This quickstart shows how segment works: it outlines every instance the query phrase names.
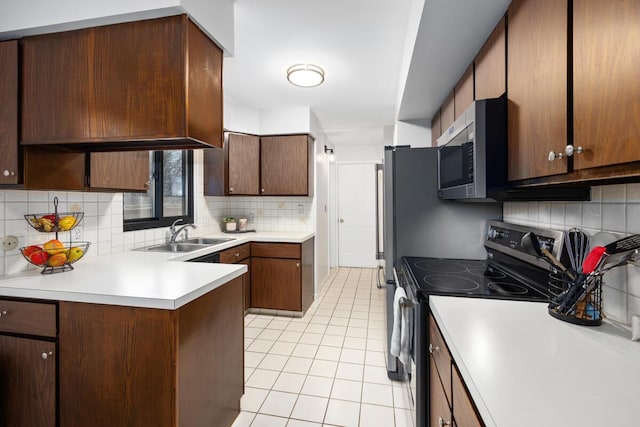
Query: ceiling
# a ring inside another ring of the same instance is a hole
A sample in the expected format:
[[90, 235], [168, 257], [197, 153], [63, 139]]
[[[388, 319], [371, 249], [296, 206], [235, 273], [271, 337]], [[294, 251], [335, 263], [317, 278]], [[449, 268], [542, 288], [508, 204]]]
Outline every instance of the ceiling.
[[[261, 110], [309, 106], [317, 116], [329, 140], [336, 145], [359, 143], [384, 143], [384, 126], [392, 126], [396, 119], [430, 119], [504, 12], [509, 0], [473, 0], [461, 1], [439, 0], [235, 0], [235, 56], [225, 58], [223, 82], [226, 103]], [[288, 66], [308, 61], [325, 69], [325, 82], [318, 88], [300, 88], [292, 85], [285, 79]], [[424, 3], [421, 18], [416, 15]], [[411, 46], [405, 53], [405, 45]]]

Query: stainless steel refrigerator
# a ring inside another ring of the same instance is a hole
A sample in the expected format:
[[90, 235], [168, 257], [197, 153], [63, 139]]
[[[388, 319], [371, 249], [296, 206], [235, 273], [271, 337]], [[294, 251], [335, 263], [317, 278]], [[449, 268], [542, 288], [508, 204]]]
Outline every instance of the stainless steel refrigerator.
[[[502, 219], [502, 203], [474, 203], [444, 200], [438, 199], [437, 160], [437, 148], [411, 148], [407, 146], [385, 147], [383, 174], [383, 187], [377, 196], [383, 200], [379, 207], [378, 219], [383, 218], [383, 229], [378, 244], [378, 253], [383, 248], [387, 294], [387, 337], [390, 342], [393, 319], [393, 299], [396, 288], [393, 273], [394, 266], [403, 256], [469, 259], [486, 259], [483, 243], [486, 221], [490, 219]], [[402, 365], [387, 350], [388, 370], [390, 379], [403, 379]]]

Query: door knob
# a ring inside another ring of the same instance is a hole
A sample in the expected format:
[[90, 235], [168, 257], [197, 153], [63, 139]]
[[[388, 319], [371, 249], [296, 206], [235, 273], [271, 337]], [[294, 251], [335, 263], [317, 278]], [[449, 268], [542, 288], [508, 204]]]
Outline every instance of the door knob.
[[340, 223], [344, 223], [344, 219], [340, 218], [339, 221]]
[[43, 360], [47, 360], [48, 358], [49, 357], [53, 355], [53, 352], [51, 351], [47, 352], [43, 352], [41, 355], [41, 356]]

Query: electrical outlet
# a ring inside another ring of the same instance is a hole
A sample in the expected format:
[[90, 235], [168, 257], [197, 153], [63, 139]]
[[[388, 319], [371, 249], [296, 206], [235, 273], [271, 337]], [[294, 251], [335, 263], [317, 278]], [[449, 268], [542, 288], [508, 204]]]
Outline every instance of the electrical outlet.
[[72, 230], [71, 235], [73, 241], [79, 241], [81, 238], [81, 229], [77, 227]]
[[9, 236], [11, 235], [7, 236], [6, 236], [1, 239], [1, 246], [4, 251], [10, 251], [18, 248], [18, 239], [14, 236]]
[[298, 214], [303, 215], [305, 213], [305, 209], [303, 204], [298, 204]]
[[255, 219], [255, 215], [254, 213], [250, 213], [249, 216], [249, 222], [253, 223]]

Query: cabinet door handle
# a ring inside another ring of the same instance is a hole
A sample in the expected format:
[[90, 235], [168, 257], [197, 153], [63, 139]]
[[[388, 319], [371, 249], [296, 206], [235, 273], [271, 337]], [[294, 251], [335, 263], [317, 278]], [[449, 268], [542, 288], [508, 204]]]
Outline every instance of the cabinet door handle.
[[233, 192], [234, 190], [233, 186], [232, 188], [231, 186], [229, 189], [230, 192]]
[[235, 256], [237, 259], [239, 257], [239, 253], [236, 253]]
[[6, 315], [8, 314], [6, 310], [2, 310], [1, 312], [0, 310], [0, 317], [8, 316]]
[[263, 189], [262, 187], [261, 192], [263, 192], [264, 194], [265, 190], [264, 187]]
[[146, 181], [144, 184], [145, 187], [150, 187], [151, 185], [151, 181]]
[[46, 360], [53, 355], [53, 352], [51, 351], [47, 352], [43, 352], [41, 355], [42, 359], [45, 360]]
[[574, 147], [574, 145], [567, 145], [565, 149], [565, 154], [569, 157], [575, 154], [582, 154], [584, 151], [583, 147], [581, 146]]
[[296, 263], [296, 267], [300, 268], [298, 267], [300, 267], [300, 263], [298, 262]]
[[3, 172], [3, 176], [7, 177], [9, 176], [13, 176], [15, 175], [15, 171], [4, 170]]
[[429, 353], [432, 354], [436, 351], [438, 351], [440, 350], [439, 346], [433, 346], [433, 344], [429, 344], [428, 349]]
[[564, 159], [564, 154], [562, 152], [558, 152], [550, 151], [548, 155], [548, 161], [553, 162], [551, 161], [557, 160], [561, 160], [563, 157]]
[[443, 427], [452, 425], [451, 424], [450, 421], [447, 421], [445, 420], [441, 417], [438, 418], [438, 423], [439, 427]]

